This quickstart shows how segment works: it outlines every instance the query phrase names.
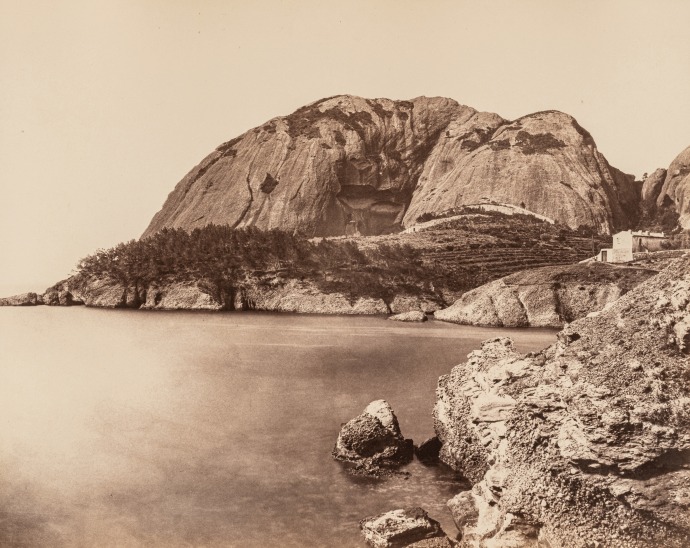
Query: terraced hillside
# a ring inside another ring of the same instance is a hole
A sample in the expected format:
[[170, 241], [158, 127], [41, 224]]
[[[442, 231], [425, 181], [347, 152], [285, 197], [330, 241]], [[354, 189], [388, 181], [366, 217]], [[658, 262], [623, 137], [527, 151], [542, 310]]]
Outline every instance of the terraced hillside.
[[441, 225], [437, 225], [417, 232], [369, 237], [353, 238], [362, 250], [384, 244], [409, 244], [419, 252], [426, 270], [431, 273], [433, 283], [449, 298], [454, 298], [466, 291], [488, 282], [518, 271], [544, 266], [570, 264], [578, 262], [596, 254], [600, 249], [611, 245], [611, 238], [607, 236], [593, 235], [586, 230], [576, 231], [525, 215], [507, 215], [497, 212], [486, 212], [478, 214], [470, 214]]

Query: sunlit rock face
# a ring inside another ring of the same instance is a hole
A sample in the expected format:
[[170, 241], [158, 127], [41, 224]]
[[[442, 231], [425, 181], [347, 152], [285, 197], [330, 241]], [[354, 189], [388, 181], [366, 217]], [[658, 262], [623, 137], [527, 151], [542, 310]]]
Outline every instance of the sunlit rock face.
[[373, 100], [344, 95], [313, 102], [288, 116], [278, 117], [219, 146], [179, 182], [145, 232], [144, 237], [170, 226], [191, 229], [211, 223], [240, 227], [277, 228], [313, 235], [382, 234], [413, 225], [421, 214], [442, 212], [454, 207], [490, 200], [522, 206], [573, 227], [584, 224], [606, 231], [628, 227], [629, 218], [637, 208], [638, 194], [632, 178], [609, 166], [589, 134], [570, 116], [554, 111], [535, 113], [510, 123], [496, 114], [480, 112], [446, 98], [417, 98], [409, 101]]
[[491, 339], [468, 356], [468, 361], [440, 378], [434, 415], [437, 435], [443, 444], [439, 457], [474, 483], [472, 490], [449, 501], [449, 506], [468, 546], [635, 547], [684, 547], [690, 545], [690, 362], [688, 355], [690, 344], [690, 258], [684, 257], [595, 315], [573, 322], [558, 335], [558, 342], [542, 352], [520, 355], [508, 338]]
[[688, 147], [675, 158], [667, 170], [656, 170], [645, 182], [648, 200], [656, 200], [657, 208], [673, 207], [679, 215], [680, 225], [685, 229], [690, 228], [690, 147]]

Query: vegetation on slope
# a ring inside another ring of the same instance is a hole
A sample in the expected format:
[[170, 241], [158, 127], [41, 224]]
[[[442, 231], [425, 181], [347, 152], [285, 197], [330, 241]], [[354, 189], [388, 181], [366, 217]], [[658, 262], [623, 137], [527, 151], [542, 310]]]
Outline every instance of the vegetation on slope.
[[174, 282], [194, 282], [219, 302], [231, 304], [241, 288], [295, 279], [310, 282], [325, 293], [342, 293], [353, 303], [360, 297], [382, 299], [387, 305], [398, 295], [420, 296], [446, 306], [464, 292], [489, 281], [520, 270], [537, 266], [573, 263], [592, 255], [601, 247], [608, 245], [607, 241], [542, 222], [531, 217], [488, 212], [471, 215], [418, 233], [359, 238], [308, 239], [277, 230], [263, 231], [253, 228], [234, 230], [227, 226], [210, 225], [187, 232], [182, 229], [165, 229], [152, 236], [97, 252], [80, 261], [74, 280], [77, 284], [86, 284], [93, 279], [109, 279], [134, 289]]

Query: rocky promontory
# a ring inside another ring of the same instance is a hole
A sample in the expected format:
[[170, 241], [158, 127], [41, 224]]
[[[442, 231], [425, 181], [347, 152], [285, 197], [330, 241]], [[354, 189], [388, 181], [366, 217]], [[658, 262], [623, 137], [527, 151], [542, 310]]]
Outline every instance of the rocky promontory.
[[652, 270], [633, 267], [629, 268], [596, 262], [581, 264], [545, 267], [522, 271], [494, 281], [467, 292], [449, 307], [435, 312], [435, 319], [456, 323], [483, 326], [510, 327], [561, 327], [565, 324], [593, 312], [601, 310], [637, 285], [658, 272]]
[[458, 495], [449, 504], [467, 546], [636, 547], [682, 547], [690, 545], [690, 336], [690, 258], [683, 257], [597, 314], [574, 322], [558, 335], [558, 342], [542, 352], [520, 355], [507, 338], [489, 340], [439, 381], [434, 413], [436, 433], [442, 442], [441, 459], [473, 482], [472, 492]]

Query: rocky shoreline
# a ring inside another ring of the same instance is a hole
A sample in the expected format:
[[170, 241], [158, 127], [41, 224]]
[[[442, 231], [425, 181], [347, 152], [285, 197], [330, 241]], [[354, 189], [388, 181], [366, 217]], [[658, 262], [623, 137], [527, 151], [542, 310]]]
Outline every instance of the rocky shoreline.
[[464, 362], [439, 379], [434, 415], [436, 433], [440, 442], [440, 460], [474, 484], [447, 502], [458, 530], [457, 540], [445, 534], [422, 509], [397, 509], [359, 522], [365, 539], [371, 546], [544, 547], [603, 547], [640, 548], [660, 546], [678, 548], [690, 545], [690, 311], [690, 258], [684, 257], [596, 314], [570, 324], [559, 335], [556, 343], [542, 351], [521, 356], [507, 337], [488, 340]]
[[215, 295], [201, 282], [171, 282], [131, 287], [110, 279], [94, 278], [78, 282], [72, 278], [57, 283], [42, 294], [28, 293], [0, 299], [0, 306], [67, 306], [84, 305], [90, 307], [153, 310], [263, 311], [297, 313], [364, 315], [391, 315], [389, 319], [402, 322], [424, 322], [431, 313], [436, 320], [469, 325], [501, 327], [561, 327], [568, 322], [602, 310], [630, 289], [658, 272], [650, 269], [614, 266], [596, 263], [541, 268], [526, 270], [494, 281], [467, 292], [447, 308], [438, 296], [400, 293], [387, 302], [380, 298], [363, 297], [353, 298], [338, 292], [326, 293], [310, 280], [287, 279], [280, 282], [250, 279], [231, 295]]
[[188, 282], [173, 282], [136, 288], [126, 287], [115, 281], [104, 279], [92, 279], [85, 283], [76, 283], [72, 278], [53, 285], [42, 294], [28, 293], [0, 299], [0, 306], [79, 306], [116, 309], [120, 308], [148, 310], [258, 311], [302, 313], [361, 315], [414, 314], [398, 319], [402, 321], [424, 321], [425, 315], [441, 308], [443, 304], [423, 296], [398, 294], [387, 304], [383, 299], [361, 298], [352, 299], [341, 293], [325, 293], [310, 281], [290, 280], [280, 284], [264, 285], [257, 282], [245, 285], [229, 299], [214, 296], [198, 283]]

